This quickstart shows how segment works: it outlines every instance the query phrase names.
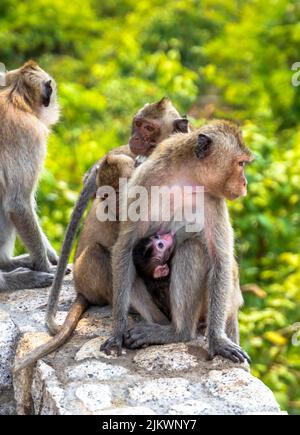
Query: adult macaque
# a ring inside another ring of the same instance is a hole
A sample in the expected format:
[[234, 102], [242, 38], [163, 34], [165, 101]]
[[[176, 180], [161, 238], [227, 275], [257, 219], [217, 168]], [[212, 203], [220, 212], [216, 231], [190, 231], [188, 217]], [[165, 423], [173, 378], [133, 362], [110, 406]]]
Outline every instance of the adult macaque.
[[226, 323], [230, 315], [233, 284], [232, 273], [234, 261], [233, 234], [225, 199], [232, 200], [247, 194], [247, 182], [244, 172], [244, 165], [251, 160], [251, 154], [243, 142], [241, 134], [236, 126], [224, 121], [216, 121], [185, 135], [176, 135], [160, 144], [142, 166], [134, 173], [129, 186], [143, 186], [147, 189], [150, 200], [150, 191], [152, 186], [189, 186], [192, 190], [197, 186], [204, 186], [204, 225], [201, 231], [193, 233], [177, 246], [171, 264], [170, 302], [172, 322], [166, 325], [147, 323], [139, 323], [128, 330], [128, 311], [133, 288], [137, 297], [139, 296], [137, 275], [132, 256], [135, 245], [141, 239], [157, 232], [157, 228], [163, 233], [172, 230], [176, 233], [177, 228], [186, 222], [154, 222], [149, 218], [148, 222], [122, 221], [118, 240], [114, 246], [112, 260], [113, 269], [114, 311], [115, 327], [113, 336], [100, 348], [109, 354], [114, 348], [120, 355], [122, 344], [132, 349], [151, 344], [160, 344], [190, 340], [195, 336], [202, 309], [206, 307], [208, 345], [210, 356], [220, 355], [236, 362], [242, 362], [249, 359], [246, 353], [226, 335]]
[[[46, 153], [46, 145], [51, 126], [57, 122], [59, 115], [55, 81], [34, 62], [30, 61], [20, 68], [6, 73], [4, 86], [0, 86], [0, 152], [1, 156], [0, 167], [0, 290], [16, 290], [48, 286], [52, 283], [54, 270], [52, 266], [57, 263], [57, 256], [40, 227], [35, 210], [35, 202], [34, 195]], [[12, 258], [15, 242], [16, 234], [20, 237], [30, 255]]]
[[[15, 370], [20, 370], [56, 349], [64, 343], [75, 329], [80, 318], [90, 304], [102, 305], [112, 303], [112, 283], [110, 250], [117, 239], [119, 230], [119, 222], [99, 222], [95, 213], [102, 198], [96, 198], [84, 225], [75, 256], [74, 269], [75, 288], [78, 295], [71, 307], [66, 321], [62, 327], [56, 326], [55, 317], [60, 289], [78, 224], [88, 201], [96, 190], [94, 186], [110, 186], [118, 190], [119, 184], [119, 178], [129, 178], [136, 165], [136, 156], [147, 157], [158, 143], [176, 132], [188, 133], [189, 129], [187, 118], [182, 118], [169, 100], [163, 99], [157, 103], [148, 104], [141, 109], [133, 119], [132, 132], [128, 145], [113, 150], [99, 161], [92, 169], [85, 181], [85, 186], [78, 202], [74, 209], [64, 242], [55, 279], [51, 291], [48, 305], [47, 320], [48, 329], [56, 336], [50, 342], [34, 351], [16, 365]], [[131, 302], [132, 307], [141, 314], [143, 318], [149, 321], [165, 322], [166, 318], [157, 307], [144, 286], [140, 283], [139, 288], [140, 295], [136, 299], [133, 291]]]

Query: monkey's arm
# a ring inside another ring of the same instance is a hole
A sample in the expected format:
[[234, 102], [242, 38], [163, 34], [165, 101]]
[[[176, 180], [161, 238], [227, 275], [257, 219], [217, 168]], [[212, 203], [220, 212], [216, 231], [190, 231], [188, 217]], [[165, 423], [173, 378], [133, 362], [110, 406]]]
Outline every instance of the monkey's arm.
[[50, 333], [54, 335], [58, 332], [59, 328], [56, 323], [55, 318], [60, 291], [72, 248], [75, 238], [79, 222], [83, 215], [89, 201], [94, 194], [96, 186], [96, 178], [99, 168], [96, 164], [91, 170], [88, 177], [86, 178], [84, 187], [72, 213], [70, 222], [67, 229], [64, 240], [55, 277], [50, 293], [46, 317], [46, 323]]
[[34, 270], [45, 272], [51, 272], [51, 266], [47, 256], [46, 248], [44, 244], [43, 233], [38, 221], [38, 219], [34, 209], [34, 199], [32, 193], [30, 196], [20, 187], [20, 193], [12, 198], [7, 204], [8, 214], [12, 223], [13, 223], [22, 241], [28, 250], [32, 259], [32, 266]]
[[[140, 222], [136, 223], [128, 221], [123, 223], [118, 239], [113, 249], [112, 256], [113, 291], [113, 307], [114, 327], [113, 336], [101, 346], [101, 350], [109, 354], [112, 349], [115, 349], [120, 356], [123, 342], [123, 337], [128, 325], [128, 313], [131, 300], [133, 294], [137, 296], [139, 292], [133, 289], [137, 282], [137, 276], [135, 267], [133, 261], [133, 249], [136, 243], [139, 239], [143, 238], [146, 233], [148, 228], [144, 228]], [[139, 291], [144, 289], [140, 286]], [[144, 227], [148, 227], [147, 223]]]
[[250, 358], [239, 346], [229, 339], [226, 333], [226, 326], [227, 306], [231, 303], [230, 298], [232, 293], [233, 279], [232, 271], [234, 258], [233, 253], [233, 242], [223, 235], [231, 235], [232, 231], [230, 224], [225, 232], [223, 228], [215, 227], [213, 231], [213, 239], [214, 253], [210, 253], [211, 259], [211, 268], [209, 272], [208, 283], [208, 327], [207, 331], [210, 357], [212, 358], [216, 355], [220, 355], [235, 362], [244, 362], [246, 359], [250, 364]]
[[168, 324], [169, 322], [168, 318], [163, 313], [158, 306], [154, 301], [144, 282], [141, 278], [137, 276], [134, 283], [131, 294], [130, 304], [147, 322], [163, 324]]
[[131, 292], [136, 276], [135, 267], [133, 261], [133, 248], [136, 241], [131, 223], [125, 223], [123, 227], [127, 228], [121, 232], [112, 252], [113, 295], [113, 309], [114, 325], [113, 336], [101, 346], [101, 350], [109, 354], [112, 349], [116, 349], [118, 355], [121, 355], [123, 340], [123, 335], [127, 328], [128, 324], [128, 313], [129, 309]]

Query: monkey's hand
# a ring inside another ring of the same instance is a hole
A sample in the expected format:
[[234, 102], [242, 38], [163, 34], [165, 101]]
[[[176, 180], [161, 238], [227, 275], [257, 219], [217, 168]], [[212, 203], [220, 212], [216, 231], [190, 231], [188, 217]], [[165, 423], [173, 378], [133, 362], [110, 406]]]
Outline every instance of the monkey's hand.
[[110, 355], [112, 351], [116, 351], [118, 357], [122, 355], [123, 333], [112, 337], [106, 341], [101, 345], [100, 350], [104, 352], [105, 354]]
[[231, 340], [226, 337], [220, 337], [216, 338], [211, 338], [209, 341], [209, 354], [211, 359], [218, 355], [222, 356], [236, 363], [242, 363], [247, 361], [250, 365], [251, 360], [247, 353], [243, 351], [241, 347], [232, 342]]

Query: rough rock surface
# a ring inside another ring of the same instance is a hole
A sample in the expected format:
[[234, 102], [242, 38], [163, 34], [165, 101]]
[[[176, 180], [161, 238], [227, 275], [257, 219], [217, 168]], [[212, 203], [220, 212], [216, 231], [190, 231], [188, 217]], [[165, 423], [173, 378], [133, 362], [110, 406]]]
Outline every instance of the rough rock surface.
[[[188, 414], [192, 415], [221, 414], [249, 414], [280, 413], [279, 407], [271, 391], [260, 381], [252, 376], [247, 365], [235, 365], [221, 358], [208, 361], [205, 340], [200, 337], [191, 343], [162, 346], [153, 346], [139, 351], [124, 351], [122, 357], [107, 356], [100, 352], [100, 346], [111, 333], [111, 312], [109, 308], [91, 308], [81, 320], [75, 333], [65, 346], [53, 354], [38, 362], [35, 368], [30, 368], [15, 376], [12, 390], [11, 366], [17, 343], [17, 358], [23, 355], [29, 350], [49, 339], [44, 326], [44, 318], [48, 294], [48, 290], [31, 290], [19, 292], [5, 293], [0, 294], [0, 353], [1, 357], [0, 380], [0, 414], [21, 414], [57, 415], [76, 414], [119, 415], [166, 414], [175, 415]], [[62, 322], [74, 297], [73, 287], [70, 277], [66, 279], [60, 302], [58, 319]]]
[[15, 414], [15, 406], [13, 398], [12, 382], [11, 369], [14, 358], [15, 350], [19, 334], [19, 329], [13, 321], [8, 313], [0, 309], [0, 415]]

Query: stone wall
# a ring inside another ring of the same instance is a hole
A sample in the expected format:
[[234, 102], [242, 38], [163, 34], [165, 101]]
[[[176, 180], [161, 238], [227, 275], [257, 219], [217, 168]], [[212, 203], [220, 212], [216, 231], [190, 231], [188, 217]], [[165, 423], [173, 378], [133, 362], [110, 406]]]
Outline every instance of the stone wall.
[[[71, 340], [58, 351], [39, 362], [35, 367], [23, 371], [12, 380], [11, 367], [16, 350], [18, 357], [49, 339], [44, 326], [44, 319], [48, 293], [46, 289], [1, 293], [0, 298], [0, 354], [1, 358], [0, 379], [0, 414], [46, 414], [55, 415], [78, 414], [116, 415], [163, 414], [175, 415], [192, 414], [196, 415], [217, 414], [248, 414], [281, 413], [279, 407], [271, 391], [260, 381], [252, 376], [247, 365], [237, 365], [221, 358], [208, 361], [205, 341], [201, 337], [190, 343], [151, 347], [136, 351], [124, 351], [121, 357], [107, 356], [100, 352], [101, 343], [111, 334], [111, 312], [109, 308], [91, 308], [81, 320], [76, 331]], [[65, 282], [60, 301], [58, 318], [62, 322], [74, 297], [74, 291], [70, 277]]]

